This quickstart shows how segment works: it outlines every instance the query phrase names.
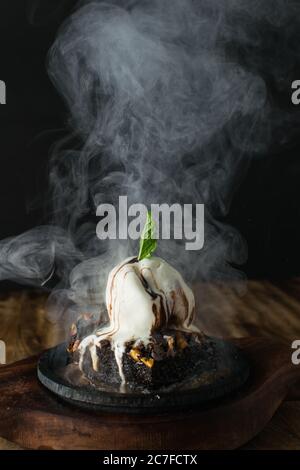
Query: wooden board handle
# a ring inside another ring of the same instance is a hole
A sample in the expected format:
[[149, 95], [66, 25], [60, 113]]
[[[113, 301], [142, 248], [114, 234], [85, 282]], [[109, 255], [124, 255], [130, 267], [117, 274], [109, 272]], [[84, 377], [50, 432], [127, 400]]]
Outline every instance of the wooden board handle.
[[243, 338], [231, 340], [240, 347], [248, 359], [251, 366], [249, 382], [240, 392], [203, 408], [176, 413], [144, 416], [94, 412], [69, 405], [60, 401], [38, 382], [36, 372], [37, 358], [30, 358], [15, 364], [1, 368], [0, 373], [0, 436], [25, 448], [34, 449], [115, 449], [132, 450], [145, 449], [150, 450], [181, 449], [234, 449], [244, 444], [261, 431], [284, 400], [298, 399], [300, 395], [300, 366], [294, 366], [291, 361], [290, 351], [287, 345], [265, 338]]

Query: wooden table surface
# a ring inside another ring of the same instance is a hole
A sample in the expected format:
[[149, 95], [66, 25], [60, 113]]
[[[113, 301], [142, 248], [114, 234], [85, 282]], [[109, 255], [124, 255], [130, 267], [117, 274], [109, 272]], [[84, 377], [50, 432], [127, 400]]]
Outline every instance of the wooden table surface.
[[[208, 334], [240, 337], [252, 335], [276, 338], [289, 343], [296, 339], [300, 339], [300, 278], [283, 282], [249, 281], [245, 284], [200, 284], [195, 288], [196, 298], [199, 314], [198, 323]], [[60, 342], [62, 338], [59, 329], [48, 320], [45, 307], [46, 295], [34, 292], [16, 292], [18, 293], [2, 294], [0, 298], [0, 339], [5, 341], [7, 346], [7, 359], [8, 363], [36, 354], [45, 349]], [[287, 402], [282, 405], [266, 428], [256, 437], [243, 448], [249, 449], [300, 449], [300, 402]], [[8, 442], [0, 437], [0, 449], [20, 449], [15, 444]]]

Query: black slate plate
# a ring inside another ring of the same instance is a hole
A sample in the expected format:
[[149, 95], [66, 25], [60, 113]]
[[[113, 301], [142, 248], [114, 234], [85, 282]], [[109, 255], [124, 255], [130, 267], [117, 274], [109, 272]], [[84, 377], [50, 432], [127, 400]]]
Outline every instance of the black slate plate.
[[214, 349], [213, 368], [211, 357], [207, 357], [207, 363], [202, 364], [198, 375], [179, 386], [153, 392], [140, 393], [120, 392], [117, 388], [107, 387], [104, 383], [96, 388], [88, 383], [79, 370], [78, 366], [68, 364], [69, 356], [66, 350], [66, 343], [45, 351], [40, 358], [38, 365], [38, 377], [42, 384], [59, 397], [68, 402], [78, 406], [94, 410], [130, 413], [154, 413], [191, 408], [198, 405], [208, 403], [225, 396], [239, 389], [246, 382], [249, 375], [249, 367], [248, 363], [239, 349], [231, 343], [218, 338], [208, 338]]

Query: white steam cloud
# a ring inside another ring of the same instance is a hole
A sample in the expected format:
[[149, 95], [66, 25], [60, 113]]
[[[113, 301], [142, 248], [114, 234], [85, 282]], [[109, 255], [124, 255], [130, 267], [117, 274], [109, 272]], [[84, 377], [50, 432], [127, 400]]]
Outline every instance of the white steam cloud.
[[[222, 222], [228, 211], [234, 192], [247, 169], [250, 159], [263, 153], [278, 122], [278, 113], [269, 99], [263, 73], [265, 69], [279, 84], [281, 79], [280, 50], [276, 51], [274, 60], [269, 55], [266, 28], [282, 32], [300, 10], [295, 2], [222, 0], [118, 0], [112, 1], [80, 1], [77, 9], [61, 28], [49, 55], [49, 74], [70, 110], [70, 126], [77, 139], [76, 145], [68, 138], [56, 148], [51, 161], [50, 179], [53, 205], [51, 221], [56, 228], [39, 228], [16, 239], [1, 242], [1, 278], [44, 283], [54, 268], [59, 281], [50, 298], [57, 316], [66, 311], [99, 310], [108, 272], [120, 259], [137, 252], [136, 243], [116, 241], [99, 241], [96, 236], [96, 207], [101, 203], [117, 203], [118, 195], [128, 195], [128, 203], [189, 203], [204, 203], [206, 208], [205, 247], [198, 253], [186, 251], [181, 241], [159, 242], [158, 254], [177, 267], [190, 282], [196, 279], [221, 279], [242, 276], [234, 267], [245, 261], [247, 251], [243, 240], [236, 230]], [[292, 53], [285, 61], [292, 61]]]

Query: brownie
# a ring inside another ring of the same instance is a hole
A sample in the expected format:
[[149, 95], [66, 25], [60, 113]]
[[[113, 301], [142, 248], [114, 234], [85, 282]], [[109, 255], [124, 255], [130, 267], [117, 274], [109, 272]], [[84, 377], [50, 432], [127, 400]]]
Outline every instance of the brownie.
[[[203, 355], [203, 334], [189, 333], [173, 330], [165, 330], [152, 336], [151, 340], [146, 347], [141, 343], [132, 342], [125, 344], [125, 351], [122, 357], [122, 368], [127, 388], [140, 391], [153, 391], [182, 381], [193, 376], [199, 368]], [[93, 369], [90, 353], [88, 349], [85, 351], [82, 362], [82, 370], [92, 383], [96, 385], [100, 383], [111, 385], [121, 384], [121, 379], [118, 366], [109, 340], [103, 340], [97, 348], [97, 355], [99, 359], [99, 363], [98, 372]]]

